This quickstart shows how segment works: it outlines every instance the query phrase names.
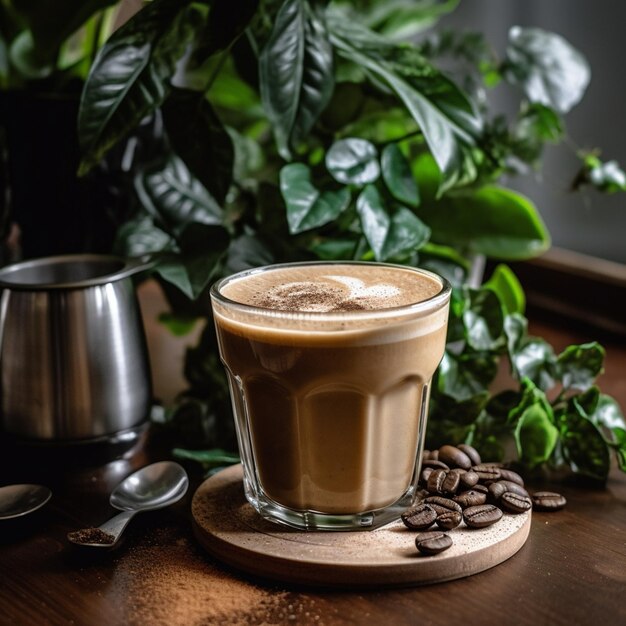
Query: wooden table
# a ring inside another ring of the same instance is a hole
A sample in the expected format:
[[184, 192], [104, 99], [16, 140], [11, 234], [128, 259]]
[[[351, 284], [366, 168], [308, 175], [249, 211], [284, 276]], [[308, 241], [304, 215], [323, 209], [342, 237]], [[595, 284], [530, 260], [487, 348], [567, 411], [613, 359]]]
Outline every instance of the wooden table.
[[[426, 587], [388, 591], [347, 592], [290, 588], [269, 584], [229, 571], [206, 555], [193, 540], [189, 519], [189, 497], [169, 510], [144, 514], [133, 522], [123, 544], [117, 550], [92, 552], [71, 547], [65, 539], [66, 532], [89, 525], [97, 525], [115, 512], [108, 506], [108, 493], [129, 472], [164, 454], [148, 445], [135, 452], [130, 458], [95, 467], [72, 467], [63, 460], [33, 463], [27, 471], [23, 458], [14, 459], [19, 465], [11, 469], [5, 456], [1, 483], [38, 480], [51, 487], [54, 495], [48, 506], [19, 523], [0, 523], [0, 624], [146, 625], [243, 624], [370, 624], [487, 625], [501, 623], [539, 626], [568, 625], [612, 626], [626, 623], [626, 476], [614, 470], [605, 489], [569, 484], [551, 486], [568, 497], [568, 507], [560, 513], [534, 513], [531, 535], [522, 550], [502, 565], [466, 579]], [[626, 348], [614, 342], [609, 348], [603, 387], [626, 407], [626, 389], [622, 374], [626, 369]], [[590, 339], [583, 334], [558, 331], [554, 325], [533, 324], [533, 332], [546, 336], [559, 348], [570, 342]]]

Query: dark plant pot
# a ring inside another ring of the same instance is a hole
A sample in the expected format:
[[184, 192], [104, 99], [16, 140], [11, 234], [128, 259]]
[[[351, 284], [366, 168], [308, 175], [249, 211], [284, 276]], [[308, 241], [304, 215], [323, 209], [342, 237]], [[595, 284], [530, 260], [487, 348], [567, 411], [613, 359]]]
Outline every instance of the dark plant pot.
[[110, 252], [115, 231], [113, 221], [106, 216], [107, 191], [101, 176], [93, 175], [80, 179], [76, 176], [79, 160], [79, 151], [76, 126], [79, 103], [79, 90], [68, 95], [44, 94], [22, 91], [0, 92], [0, 133], [4, 133], [5, 180], [0, 179], [0, 193], [4, 193], [8, 202], [9, 220], [18, 224], [21, 232], [21, 257], [28, 258], [60, 254], [90, 252]]

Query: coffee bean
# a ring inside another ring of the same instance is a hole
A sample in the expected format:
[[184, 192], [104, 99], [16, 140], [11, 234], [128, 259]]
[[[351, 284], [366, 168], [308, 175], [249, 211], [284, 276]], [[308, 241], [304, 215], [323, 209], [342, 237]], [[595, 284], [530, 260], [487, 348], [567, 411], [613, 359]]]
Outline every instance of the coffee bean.
[[488, 494], [488, 487], [479, 483], [478, 483], [472, 487], [473, 492], [474, 491], [478, 491], [486, 495]]
[[499, 508], [493, 505], [487, 504], [476, 506], [466, 508], [463, 513], [463, 519], [468, 527], [475, 528], [482, 528], [490, 525], [500, 520], [503, 514]]
[[435, 510], [427, 504], [420, 504], [417, 506], [413, 507], [401, 514], [401, 518], [406, 527], [412, 530], [424, 530], [430, 527], [435, 521], [437, 517], [437, 514]]
[[449, 445], [445, 445], [439, 448], [439, 460], [444, 462], [451, 467], [459, 467], [467, 470], [472, 466], [472, 462], [469, 456], [457, 447]]
[[419, 533], [417, 536], [415, 541], [417, 549], [424, 555], [434, 555], [442, 552], [450, 548], [454, 543], [448, 534], [438, 531], [430, 531], [432, 532]]
[[436, 511], [438, 515], [442, 514], [449, 511], [453, 511], [461, 513], [462, 509], [461, 505], [452, 500], [452, 499], [439, 496], [431, 496], [427, 498], [423, 501]]
[[525, 488], [514, 482], [506, 480], [499, 480], [489, 485], [489, 494], [492, 499], [497, 502], [505, 492], [512, 492], [522, 496], [529, 497], [529, 495]]
[[462, 493], [454, 497], [453, 501], [460, 505], [464, 509], [472, 506], [476, 506], [481, 505], [486, 503], [487, 496], [486, 494], [476, 490], [470, 490]]
[[436, 525], [445, 530], [450, 530], [457, 527], [461, 523], [462, 519], [462, 513], [455, 511], [447, 511], [447, 512], [439, 514], [436, 519]]
[[434, 450], [430, 452], [430, 454], [429, 459], [432, 460], [437, 461], [438, 459], [438, 450]]
[[427, 490], [420, 488], [415, 493], [414, 499], [416, 504], [420, 503], [421, 501], [430, 496], [430, 494]]
[[470, 468], [478, 475], [481, 482], [490, 481], [495, 481], [499, 480], [500, 476], [500, 472], [499, 468], [489, 465], [481, 464]]
[[428, 460], [430, 457], [431, 452], [428, 450], [424, 449], [422, 453], [422, 461], [424, 460]]
[[472, 470], [469, 470], [460, 475], [460, 488], [471, 488], [478, 483], [479, 477], [477, 473]]
[[524, 481], [522, 477], [514, 471], [502, 468], [500, 468], [500, 473], [501, 479], [510, 481], [519, 484], [520, 486], [524, 486]]
[[443, 469], [448, 470], [450, 466], [440, 461], [436, 460], [432, 459], [423, 460], [421, 465], [422, 469], [428, 468], [435, 469]]
[[441, 488], [443, 493], [452, 495], [456, 494], [460, 481], [460, 477], [458, 473], [453, 471], [447, 472]]
[[430, 473], [432, 473], [433, 469], [429, 467], [425, 467], [422, 471], [420, 475], [420, 484], [426, 485], [427, 484]]
[[535, 492], [532, 496], [533, 509], [537, 511], [544, 511], [548, 512], [561, 510], [567, 503], [566, 498], [560, 494], [553, 492]]
[[477, 465], [481, 463], [481, 459], [480, 455], [476, 449], [471, 446], [467, 444], [460, 444], [456, 447], [464, 452], [470, 459], [473, 465]]
[[508, 512], [516, 514], [526, 512], [532, 508], [532, 502], [530, 497], [525, 495], [521, 495], [507, 490], [501, 497], [499, 502], [500, 506]]
[[443, 469], [434, 469], [430, 474], [428, 478], [427, 485], [427, 490], [432, 494], [441, 494], [444, 492], [442, 490], [443, 484], [447, 475], [447, 471]]

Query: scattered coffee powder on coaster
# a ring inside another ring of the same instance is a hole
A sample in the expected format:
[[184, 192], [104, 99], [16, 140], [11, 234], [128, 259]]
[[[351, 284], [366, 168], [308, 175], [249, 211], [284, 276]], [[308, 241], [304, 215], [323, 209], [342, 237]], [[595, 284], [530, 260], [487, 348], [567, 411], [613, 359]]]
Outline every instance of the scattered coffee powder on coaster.
[[112, 535], [96, 527], [92, 528], [87, 528], [72, 532], [67, 535], [68, 539], [74, 543], [85, 544], [93, 544], [110, 545], [115, 542], [115, 537]]
[[[281, 607], [287, 604], [289, 596], [287, 592], [269, 588], [265, 589], [239, 579], [217, 566], [195, 544], [192, 538], [180, 535], [180, 529], [165, 528], [151, 530], [126, 552], [118, 557], [113, 580], [107, 593], [123, 603], [120, 609], [124, 623], [130, 626], [188, 626], [215, 624], [223, 625], [276, 623]], [[285, 618], [297, 623], [303, 618], [306, 607], [300, 603], [289, 604], [289, 615], [285, 614]]]

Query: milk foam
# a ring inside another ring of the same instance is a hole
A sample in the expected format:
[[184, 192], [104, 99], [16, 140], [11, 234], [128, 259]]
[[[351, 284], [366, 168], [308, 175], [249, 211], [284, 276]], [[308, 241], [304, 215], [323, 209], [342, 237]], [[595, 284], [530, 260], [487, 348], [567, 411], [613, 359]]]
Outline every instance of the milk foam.
[[331, 313], [338, 312], [381, 310], [404, 306], [430, 298], [441, 291], [441, 284], [434, 279], [409, 269], [363, 264], [343, 264], [329, 265], [321, 264], [279, 268], [237, 279], [223, 288], [222, 293], [231, 299], [241, 303], [278, 311]]

